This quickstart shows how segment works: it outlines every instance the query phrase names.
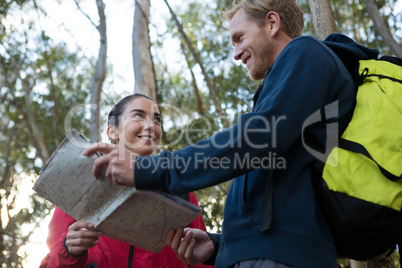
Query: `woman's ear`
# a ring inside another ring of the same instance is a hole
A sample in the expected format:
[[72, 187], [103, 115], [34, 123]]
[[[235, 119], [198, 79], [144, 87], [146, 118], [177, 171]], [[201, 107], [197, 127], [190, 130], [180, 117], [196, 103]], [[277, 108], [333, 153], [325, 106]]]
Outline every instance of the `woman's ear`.
[[109, 125], [107, 129], [107, 134], [110, 139], [117, 142], [119, 140], [119, 136], [118, 129], [116, 126], [110, 125]]

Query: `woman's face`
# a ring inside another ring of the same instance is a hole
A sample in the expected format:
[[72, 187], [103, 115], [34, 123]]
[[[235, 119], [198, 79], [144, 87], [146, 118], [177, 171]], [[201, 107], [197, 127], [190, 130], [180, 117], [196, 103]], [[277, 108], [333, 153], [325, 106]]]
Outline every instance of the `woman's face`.
[[129, 150], [140, 155], [144, 156], [152, 154], [159, 144], [162, 136], [161, 124], [162, 118], [159, 110], [156, 104], [152, 101], [143, 97], [138, 97], [126, 103], [124, 110], [121, 116], [119, 125], [115, 133], [111, 132], [109, 126], [108, 131], [108, 136], [118, 143], [125, 146]]

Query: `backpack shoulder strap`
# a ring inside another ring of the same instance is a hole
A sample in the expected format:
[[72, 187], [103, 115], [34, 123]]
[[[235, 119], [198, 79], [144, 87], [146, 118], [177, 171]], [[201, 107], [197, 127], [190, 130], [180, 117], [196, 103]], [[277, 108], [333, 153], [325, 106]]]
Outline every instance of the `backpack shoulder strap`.
[[391, 56], [383, 56], [378, 59], [379, 60], [381, 60], [390, 62], [397, 65], [402, 66], [402, 59], [397, 57]]
[[402, 179], [402, 175], [398, 177], [389, 172], [385, 169], [379, 164], [373, 158], [363, 145], [360, 144], [355, 142], [340, 138], [339, 143], [339, 147], [346, 150], [361, 154], [365, 156], [374, 162], [378, 167], [383, 175], [388, 179], [392, 181], [396, 181], [397, 180]]

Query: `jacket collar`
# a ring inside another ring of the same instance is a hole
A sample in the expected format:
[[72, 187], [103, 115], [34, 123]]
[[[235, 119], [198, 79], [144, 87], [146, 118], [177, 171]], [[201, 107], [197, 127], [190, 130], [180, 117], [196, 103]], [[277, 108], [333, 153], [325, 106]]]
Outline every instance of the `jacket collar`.
[[272, 69], [272, 65], [269, 65], [267, 69], [264, 76], [264, 79], [254, 95], [253, 99], [254, 105], [255, 108], [256, 104], [256, 103], [260, 94], [261, 94], [261, 90], [262, 91], [265, 80], [271, 71]]

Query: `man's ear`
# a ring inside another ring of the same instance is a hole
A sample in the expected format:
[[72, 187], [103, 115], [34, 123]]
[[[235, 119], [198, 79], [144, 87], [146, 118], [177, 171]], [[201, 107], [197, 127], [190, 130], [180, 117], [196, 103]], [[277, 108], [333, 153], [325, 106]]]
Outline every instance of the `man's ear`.
[[108, 137], [112, 140], [117, 141], [119, 140], [119, 136], [118, 129], [116, 126], [110, 125], [109, 125], [107, 129], [107, 133]]
[[278, 13], [273, 11], [271, 11], [267, 13], [266, 18], [267, 27], [270, 27], [267, 29], [271, 32], [271, 36], [273, 36], [277, 35], [279, 31], [281, 26], [281, 22], [280, 17]]

